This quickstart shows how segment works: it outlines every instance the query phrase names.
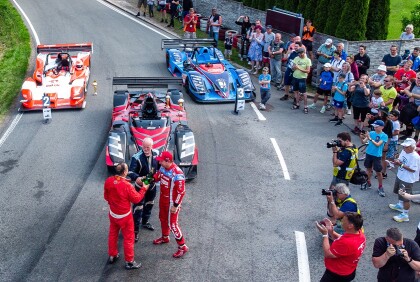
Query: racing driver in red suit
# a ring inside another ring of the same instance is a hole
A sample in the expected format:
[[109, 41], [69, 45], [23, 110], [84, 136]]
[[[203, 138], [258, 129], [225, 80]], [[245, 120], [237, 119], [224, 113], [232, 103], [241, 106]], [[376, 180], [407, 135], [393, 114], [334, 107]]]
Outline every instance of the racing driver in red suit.
[[134, 261], [134, 224], [133, 217], [131, 213], [131, 203], [138, 203], [143, 199], [149, 185], [143, 185], [139, 192], [126, 180], [128, 173], [128, 165], [125, 163], [120, 163], [115, 167], [116, 175], [107, 178], [104, 185], [104, 199], [108, 202], [110, 210], [109, 211], [110, 226], [108, 242], [109, 263], [112, 264], [119, 258], [118, 249], [118, 239], [119, 231], [121, 230], [123, 237], [124, 254], [126, 263], [125, 267], [127, 270], [140, 268], [141, 264]]
[[185, 241], [178, 223], [178, 217], [181, 207], [181, 203], [185, 193], [185, 177], [182, 171], [173, 161], [173, 155], [168, 151], [163, 151], [160, 156], [156, 157], [156, 160], [160, 162], [161, 168], [154, 176], [156, 182], [160, 181], [159, 217], [161, 222], [162, 237], [154, 240], [153, 244], [160, 244], [169, 243], [170, 239], [169, 238], [170, 230], [173, 233], [178, 245], [178, 250], [173, 255], [173, 257], [178, 258], [182, 257], [190, 249], [186, 246]]

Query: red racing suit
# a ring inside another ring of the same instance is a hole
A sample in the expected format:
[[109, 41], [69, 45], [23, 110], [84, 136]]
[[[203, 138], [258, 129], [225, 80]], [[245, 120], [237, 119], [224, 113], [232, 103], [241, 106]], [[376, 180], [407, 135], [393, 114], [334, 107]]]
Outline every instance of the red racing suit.
[[[168, 237], [171, 230], [179, 246], [186, 244], [178, 223], [178, 217], [182, 200], [185, 194], [185, 177], [182, 170], [174, 163], [167, 171], [162, 165], [158, 172], [154, 176], [156, 182], [160, 181], [159, 217], [161, 222], [162, 236]], [[178, 207], [177, 212], [175, 213], [170, 213], [170, 209], [171, 205]]]
[[134, 224], [133, 217], [131, 213], [131, 203], [137, 203], [141, 201], [146, 193], [147, 189], [142, 187], [138, 193], [135, 189], [127, 180], [119, 176], [111, 176], [106, 179], [104, 186], [104, 199], [108, 202], [110, 209], [109, 213], [110, 225], [108, 243], [108, 250], [109, 256], [116, 256], [118, 253], [118, 236], [120, 229], [123, 235], [124, 243], [123, 242], [124, 249], [125, 261], [130, 262], [134, 261]]

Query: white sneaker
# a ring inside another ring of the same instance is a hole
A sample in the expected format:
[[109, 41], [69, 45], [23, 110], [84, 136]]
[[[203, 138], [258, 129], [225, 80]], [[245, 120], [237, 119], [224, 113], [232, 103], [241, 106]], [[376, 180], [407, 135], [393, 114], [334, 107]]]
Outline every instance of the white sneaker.
[[392, 210], [396, 210], [400, 212], [403, 212], [403, 207], [398, 203], [396, 204], [389, 204], [389, 208], [394, 209]]
[[320, 113], [325, 113], [326, 109], [326, 108], [327, 107], [323, 106], [320, 111]]
[[407, 222], [409, 221], [409, 217], [408, 214], [404, 213], [402, 213], [398, 215], [393, 217], [393, 219], [397, 222]]
[[312, 109], [316, 109], [316, 105], [317, 104], [313, 103], [309, 105], [308, 104], [308, 108]]
[[251, 65], [251, 63], [252, 62], [248, 61], [248, 65]]
[[261, 110], [265, 110], [266, 108], [264, 104], [260, 104], [259, 110], [260, 109]]
[[348, 109], [347, 111], [347, 115], [351, 115], [352, 114], [351, 109]]

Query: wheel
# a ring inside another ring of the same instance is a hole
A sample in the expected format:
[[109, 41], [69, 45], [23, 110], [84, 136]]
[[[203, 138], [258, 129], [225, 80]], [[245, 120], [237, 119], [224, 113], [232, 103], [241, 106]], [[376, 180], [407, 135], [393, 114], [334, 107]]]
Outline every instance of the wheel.
[[169, 58], [169, 53], [166, 53], [166, 63], [168, 69], [170, 67]]
[[189, 85], [189, 81], [188, 76], [186, 79], [185, 86], [184, 86], [186, 90], [187, 95], [188, 94], [191, 94]]
[[360, 161], [364, 161], [366, 157], [366, 149], [368, 144], [362, 144], [362, 145], [358, 147], [358, 153], [357, 160]]

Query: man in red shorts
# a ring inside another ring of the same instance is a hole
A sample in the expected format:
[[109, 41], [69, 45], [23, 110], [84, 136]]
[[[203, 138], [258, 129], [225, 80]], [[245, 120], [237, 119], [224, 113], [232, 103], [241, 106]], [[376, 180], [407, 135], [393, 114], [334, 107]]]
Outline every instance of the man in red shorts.
[[138, 193], [126, 178], [128, 174], [128, 165], [125, 163], [120, 163], [115, 167], [116, 175], [107, 178], [104, 185], [104, 199], [109, 203], [109, 212], [110, 226], [108, 242], [108, 248], [109, 258], [108, 263], [112, 264], [119, 258], [118, 249], [118, 236], [121, 229], [124, 241], [124, 254], [126, 263], [125, 268], [128, 270], [141, 268], [141, 263], [134, 262], [134, 223], [131, 211], [131, 203], [139, 203], [143, 198], [150, 185], [143, 185], [143, 186]]
[[[321, 223], [316, 222], [317, 229], [322, 233], [323, 239], [324, 262], [325, 262], [326, 269], [320, 282], [344, 282], [351, 281], [355, 278], [357, 265], [366, 245], [366, 241], [363, 231], [362, 233], [363, 220], [362, 216], [355, 212], [345, 212], [345, 215], [342, 220], [342, 226], [345, 232], [341, 235], [333, 231], [333, 226], [330, 220], [326, 219]], [[329, 237], [333, 238], [334, 240], [330, 246]]]
[[160, 156], [156, 157], [156, 160], [160, 162], [161, 168], [154, 176], [156, 182], [160, 182], [159, 216], [161, 223], [162, 237], [154, 240], [152, 244], [161, 245], [159, 244], [170, 243], [169, 234], [171, 230], [178, 245], [178, 250], [173, 255], [173, 257], [178, 258], [182, 257], [190, 249], [186, 246], [184, 237], [178, 224], [178, 217], [181, 207], [181, 203], [185, 193], [185, 177], [182, 170], [173, 162], [173, 155], [168, 151], [163, 151]]

